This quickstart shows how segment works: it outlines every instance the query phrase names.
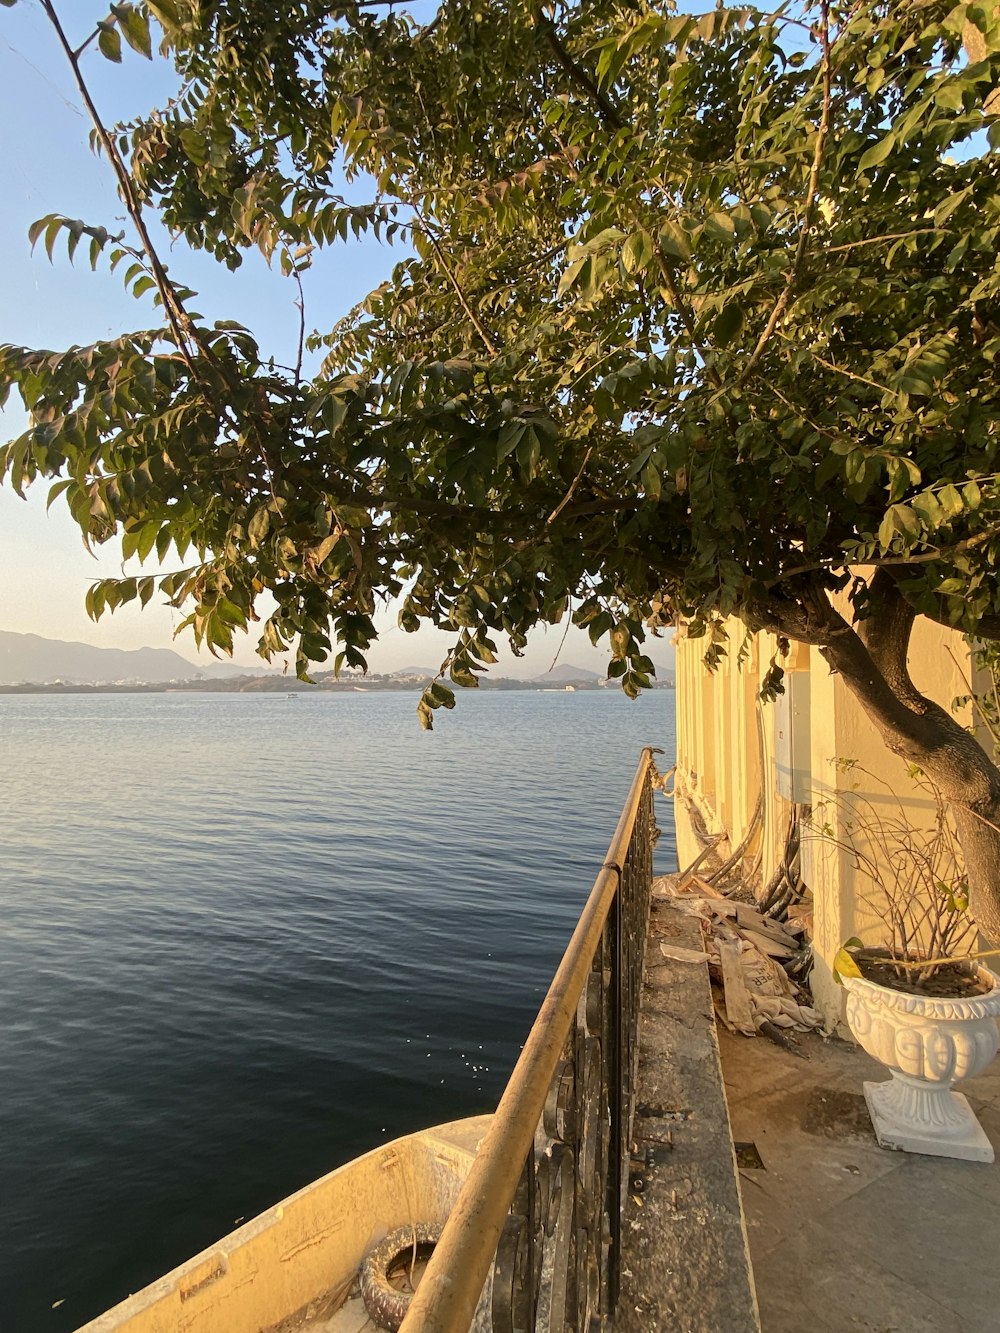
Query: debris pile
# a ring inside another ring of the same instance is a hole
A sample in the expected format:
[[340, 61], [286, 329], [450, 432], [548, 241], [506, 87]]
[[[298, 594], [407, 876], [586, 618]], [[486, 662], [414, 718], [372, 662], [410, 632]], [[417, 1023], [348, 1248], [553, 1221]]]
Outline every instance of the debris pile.
[[808, 992], [794, 979], [807, 971], [809, 946], [804, 924], [794, 919], [782, 924], [746, 903], [729, 898], [700, 876], [689, 872], [684, 875], [666, 875], [654, 880], [653, 896], [669, 898], [675, 908], [700, 920], [704, 951], [686, 949], [664, 943], [659, 946], [664, 956], [679, 962], [707, 961], [713, 981], [713, 999], [718, 1017], [730, 1030], [749, 1036], [764, 1035], [787, 1049], [796, 1049], [788, 1034], [823, 1028], [823, 1017], [810, 1005]]

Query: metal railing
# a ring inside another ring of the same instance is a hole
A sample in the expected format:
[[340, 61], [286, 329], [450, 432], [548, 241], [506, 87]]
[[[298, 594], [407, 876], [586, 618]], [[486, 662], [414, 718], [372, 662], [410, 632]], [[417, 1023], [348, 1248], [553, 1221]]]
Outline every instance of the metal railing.
[[400, 1333], [468, 1333], [473, 1326], [499, 1333], [587, 1333], [607, 1327], [617, 1299], [621, 1253], [621, 1217], [627, 1178], [637, 1056], [639, 1005], [656, 829], [653, 811], [653, 750], [644, 751], [608, 853], [486, 1135], [400, 1329]]

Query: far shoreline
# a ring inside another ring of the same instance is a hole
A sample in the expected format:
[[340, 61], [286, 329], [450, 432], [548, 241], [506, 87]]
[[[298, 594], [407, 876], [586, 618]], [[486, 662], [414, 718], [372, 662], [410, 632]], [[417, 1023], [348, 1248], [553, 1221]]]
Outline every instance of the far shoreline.
[[[432, 678], [398, 680], [363, 678], [352, 678], [337, 680], [319, 680], [313, 683], [273, 676], [248, 676], [209, 680], [88, 684], [64, 682], [0, 684], [0, 695], [125, 694], [163, 694], [170, 693], [307, 695], [311, 694], [404, 693], [420, 692], [430, 684]], [[572, 693], [612, 690], [616, 682], [609, 680], [584, 680], [545, 684], [539, 681], [525, 681], [502, 677], [494, 680], [480, 679], [479, 687], [485, 691]], [[653, 690], [674, 690], [673, 679], [653, 682]]]

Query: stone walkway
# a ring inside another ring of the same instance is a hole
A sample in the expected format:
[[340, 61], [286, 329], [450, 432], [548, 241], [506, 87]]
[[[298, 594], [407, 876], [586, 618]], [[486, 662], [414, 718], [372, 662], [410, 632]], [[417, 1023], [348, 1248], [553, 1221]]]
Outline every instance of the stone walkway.
[[[786, 1053], [764, 1039], [738, 1038], [720, 1030], [719, 1039], [734, 1141], [748, 1146], [738, 1151], [742, 1192], [763, 1333], [996, 1333], [1000, 1328], [1000, 1164], [984, 1165], [884, 1151], [875, 1142], [861, 1088], [865, 1079], [882, 1079], [887, 1073], [851, 1042], [812, 1036], [799, 1039], [808, 1061]], [[1000, 1156], [1000, 1059], [985, 1076], [961, 1085]]]

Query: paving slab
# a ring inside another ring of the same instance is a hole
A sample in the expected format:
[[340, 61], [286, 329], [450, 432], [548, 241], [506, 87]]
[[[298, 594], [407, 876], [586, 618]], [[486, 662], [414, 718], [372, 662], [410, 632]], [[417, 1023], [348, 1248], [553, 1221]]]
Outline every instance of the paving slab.
[[[740, 1178], [763, 1333], [851, 1333], [859, 1329], [879, 1333], [994, 1333], [1000, 1330], [1000, 1167], [884, 1150], [876, 1145], [862, 1094], [864, 1080], [884, 1080], [887, 1072], [851, 1042], [811, 1035], [798, 1039], [802, 1060], [760, 1038], [749, 1039], [720, 1032], [719, 1041], [735, 1140], [754, 1147], [741, 1152]], [[999, 1066], [995, 1064], [984, 1077], [961, 1085], [995, 1147], [1000, 1148]]]
[[835, 1263], [816, 1261], [816, 1255], [831, 1245], [831, 1234], [822, 1224], [806, 1225], [795, 1236], [785, 1239], [781, 1246], [754, 1262], [763, 1333], [787, 1332], [856, 1333], [951, 1333], [960, 1328], [953, 1311], [903, 1281], [853, 1244], [838, 1244]]
[[927, 1170], [919, 1175], [905, 1165], [885, 1180], [875, 1182], [817, 1219], [816, 1226], [828, 1240], [838, 1235], [845, 1237], [843, 1253], [852, 1269], [866, 1256], [875, 1256], [881, 1269], [891, 1273], [908, 1289], [948, 1309], [968, 1333], [994, 1333], [1000, 1325], [1000, 1270], [997, 1263], [997, 1244], [1000, 1237], [1000, 1208]]
[[897, 1156], [879, 1148], [870, 1124], [863, 1095], [826, 1086], [814, 1087], [792, 1086], [731, 1108], [734, 1140], [753, 1144], [763, 1166], [758, 1169], [741, 1169], [741, 1187], [749, 1229], [763, 1238], [762, 1222], [778, 1233], [767, 1244], [795, 1231], [806, 1219], [850, 1199], [864, 1182], [879, 1179], [899, 1167]]

